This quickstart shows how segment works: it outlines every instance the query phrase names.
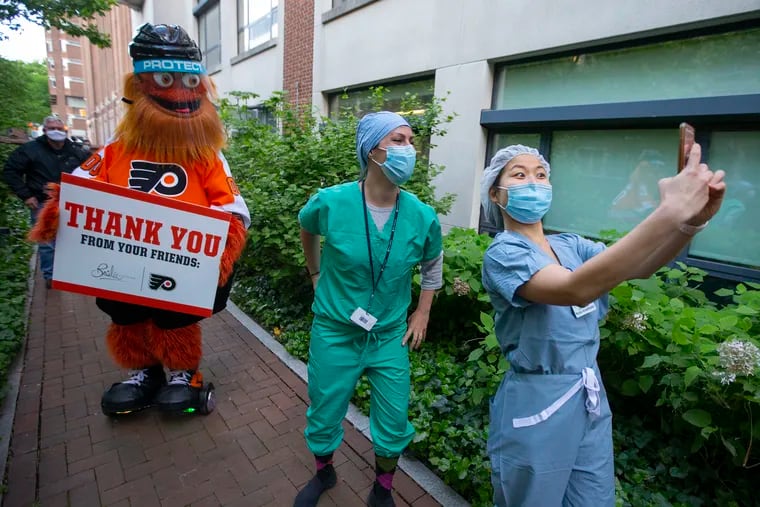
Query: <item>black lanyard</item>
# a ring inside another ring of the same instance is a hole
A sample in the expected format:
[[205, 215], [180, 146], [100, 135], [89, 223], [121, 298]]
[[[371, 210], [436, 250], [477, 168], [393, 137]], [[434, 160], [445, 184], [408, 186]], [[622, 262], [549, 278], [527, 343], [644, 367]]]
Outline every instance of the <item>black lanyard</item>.
[[367, 244], [372, 283], [372, 292], [370, 298], [370, 305], [374, 296], [375, 290], [380, 280], [387, 265], [388, 260], [395, 233], [399, 211], [399, 201], [400, 189], [396, 196], [395, 210], [390, 237], [384, 259], [380, 267], [380, 270], [376, 280], [375, 277], [374, 266], [371, 245], [371, 241], [368, 220], [368, 211], [366, 202], [365, 187], [365, 180], [361, 180], [362, 192], [362, 196]]

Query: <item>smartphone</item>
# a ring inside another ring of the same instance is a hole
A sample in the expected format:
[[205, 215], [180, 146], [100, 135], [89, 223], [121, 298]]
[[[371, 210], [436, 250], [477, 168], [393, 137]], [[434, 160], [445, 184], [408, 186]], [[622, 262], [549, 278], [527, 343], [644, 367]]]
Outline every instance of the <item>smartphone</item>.
[[693, 145], [695, 141], [695, 128], [688, 123], [684, 122], [680, 124], [679, 131], [680, 132], [679, 139], [678, 173], [682, 170], [688, 162], [688, 158]]

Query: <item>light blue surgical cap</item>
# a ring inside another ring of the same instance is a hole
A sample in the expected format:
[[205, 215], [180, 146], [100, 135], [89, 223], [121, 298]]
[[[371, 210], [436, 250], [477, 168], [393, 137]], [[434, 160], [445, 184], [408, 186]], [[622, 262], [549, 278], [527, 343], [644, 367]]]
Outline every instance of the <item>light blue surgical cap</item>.
[[410, 126], [408, 122], [402, 117], [395, 113], [387, 111], [382, 111], [374, 113], [370, 113], [362, 117], [357, 127], [356, 134], [356, 153], [361, 167], [360, 178], [366, 177], [368, 156], [369, 152], [378, 145], [383, 138], [395, 129], [401, 126]]
[[504, 167], [514, 158], [519, 155], [526, 154], [536, 156], [546, 170], [548, 176], [550, 176], [550, 165], [536, 149], [522, 145], [513, 145], [500, 149], [492, 158], [489, 166], [485, 168], [482, 178], [481, 187], [481, 203], [483, 207], [485, 216], [490, 223], [503, 230], [504, 225], [500, 209], [495, 203], [490, 200], [489, 191], [495, 182]]

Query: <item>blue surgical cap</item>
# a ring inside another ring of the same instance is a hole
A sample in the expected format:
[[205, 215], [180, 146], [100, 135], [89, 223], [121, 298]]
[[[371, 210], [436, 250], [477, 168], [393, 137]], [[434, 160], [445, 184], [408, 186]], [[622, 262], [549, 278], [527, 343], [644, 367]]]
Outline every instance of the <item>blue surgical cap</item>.
[[483, 207], [485, 216], [489, 222], [500, 229], [504, 227], [503, 220], [501, 215], [499, 206], [490, 199], [489, 191], [505, 166], [514, 158], [523, 154], [528, 154], [537, 157], [549, 176], [551, 171], [549, 163], [544, 158], [536, 149], [522, 145], [513, 145], [500, 149], [492, 158], [489, 166], [485, 168], [482, 178], [481, 185], [481, 203]]
[[370, 113], [362, 117], [357, 127], [356, 134], [356, 153], [361, 167], [360, 178], [364, 178], [366, 176], [369, 151], [376, 147], [384, 137], [397, 128], [401, 126], [410, 126], [408, 122], [401, 116], [395, 113], [387, 111], [382, 111], [374, 113]]

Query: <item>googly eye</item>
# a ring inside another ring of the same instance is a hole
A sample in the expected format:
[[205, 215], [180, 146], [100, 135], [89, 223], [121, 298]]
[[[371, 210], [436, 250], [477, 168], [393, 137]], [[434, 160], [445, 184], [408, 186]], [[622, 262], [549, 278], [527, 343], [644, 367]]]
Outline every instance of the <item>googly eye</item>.
[[174, 82], [174, 77], [169, 73], [154, 73], [153, 78], [157, 85], [161, 87], [166, 88], [170, 87]]
[[201, 80], [199, 76], [195, 74], [184, 74], [182, 77], [182, 82], [185, 87], [190, 88], [196, 88], [200, 84]]

